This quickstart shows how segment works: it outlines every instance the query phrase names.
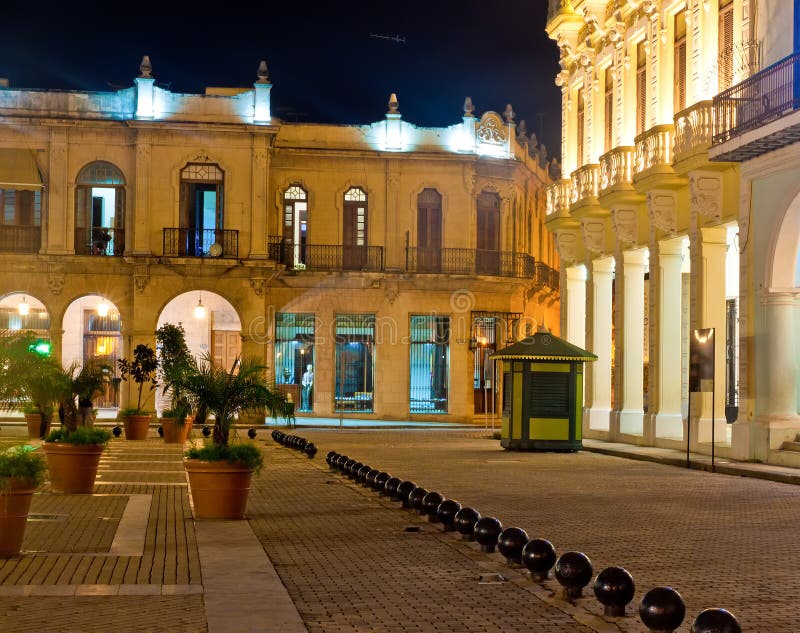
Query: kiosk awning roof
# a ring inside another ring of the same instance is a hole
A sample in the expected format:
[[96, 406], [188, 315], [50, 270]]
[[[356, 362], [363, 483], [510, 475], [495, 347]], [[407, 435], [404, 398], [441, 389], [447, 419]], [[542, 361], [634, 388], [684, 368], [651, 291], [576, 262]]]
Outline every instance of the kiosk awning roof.
[[522, 340], [491, 355], [491, 359], [545, 360], [580, 361], [596, 361], [598, 357], [548, 332], [538, 332]]
[[42, 181], [32, 152], [28, 149], [0, 148], [0, 189], [31, 190], [37, 190], [42, 188]]

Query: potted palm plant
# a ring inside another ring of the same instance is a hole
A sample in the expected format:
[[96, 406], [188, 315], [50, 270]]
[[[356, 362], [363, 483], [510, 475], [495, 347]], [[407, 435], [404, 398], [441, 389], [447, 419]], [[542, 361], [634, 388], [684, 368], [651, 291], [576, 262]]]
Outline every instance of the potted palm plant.
[[172, 379], [178, 377], [191, 366], [192, 357], [185, 340], [185, 331], [182, 324], [175, 325], [170, 323], [166, 323], [156, 330], [156, 337], [160, 369], [160, 375], [159, 382], [164, 389], [164, 394], [170, 398], [170, 407], [162, 411], [160, 420], [165, 443], [184, 443], [192, 426], [192, 418], [189, 403], [180, 390], [180, 381]]
[[259, 471], [263, 465], [263, 456], [254, 444], [240, 441], [235, 437], [234, 422], [242, 411], [261, 406], [272, 415], [287, 418], [292, 415], [292, 408], [283, 395], [271, 388], [267, 381], [266, 368], [255, 359], [247, 357], [236, 359], [230, 371], [212, 361], [210, 354], [197, 361], [193, 360], [175, 381], [191, 406], [205, 416], [206, 412], [214, 416], [214, 425], [210, 440], [205, 446], [192, 448], [186, 454], [184, 461], [197, 518], [214, 518], [237, 519], [244, 518], [252, 474]]
[[19, 446], [0, 451], [0, 557], [14, 556], [20, 552], [23, 540], [32, 497], [37, 488], [42, 484], [46, 467], [37, 450], [30, 446]]
[[143, 440], [147, 438], [152, 412], [144, 409], [142, 400], [144, 387], [147, 383], [149, 390], [147, 399], [158, 386], [157, 379], [158, 362], [155, 351], [149, 346], [144, 344], [140, 344], [135, 347], [132, 360], [124, 359], [119, 359], [118, 364], [122, 380], [126, 381], [131, 380], [138, 385], [136, 407], [123, 409], [118, 413], [124, 425], [126, 439], [133, 440]]

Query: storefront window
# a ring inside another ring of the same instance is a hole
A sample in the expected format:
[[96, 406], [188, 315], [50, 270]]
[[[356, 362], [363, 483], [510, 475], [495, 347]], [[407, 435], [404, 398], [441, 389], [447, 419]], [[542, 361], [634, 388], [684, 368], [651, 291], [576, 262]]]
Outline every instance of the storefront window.
[[446, 413], [448, 409], [449, 353], [449, 317], [425, 316], [412, 316], [410, 326], [410, 413]]
[[373, 412], [373, 388], [375, 316], [367, 314], [345, 314], [336, 316], [336, 356], [335, 411]]
[[315, 330], [314, 314], [309, 313], [277, 313], [276, 320], [275, 353], [276, 383], [279, 391], [291, 395], [296, 405], [296, 410], [302, 412], [312, 412], [314, 403], [314, 352]]

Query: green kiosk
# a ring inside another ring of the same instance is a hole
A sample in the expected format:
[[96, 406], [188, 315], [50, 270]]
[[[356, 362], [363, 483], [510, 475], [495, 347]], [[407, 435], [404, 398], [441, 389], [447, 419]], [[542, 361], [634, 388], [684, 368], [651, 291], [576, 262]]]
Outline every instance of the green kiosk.
[[503, 395], [501, 447], [514, 450], [557, 450], [576, 451], [582, 448], [583, 362], [598, 360], [597, 356], [545, 331], [541, 331], [491, 355], [492, 360], [502, 361]]

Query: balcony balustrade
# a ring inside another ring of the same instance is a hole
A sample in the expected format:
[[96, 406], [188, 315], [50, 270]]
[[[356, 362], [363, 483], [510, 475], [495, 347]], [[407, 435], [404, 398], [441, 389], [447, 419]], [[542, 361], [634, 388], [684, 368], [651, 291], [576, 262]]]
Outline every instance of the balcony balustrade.
[[674, 126], [669, 124], [655, 126], [635, 138], [636, 155], [635, 160], [635, 174], [639, 175], [654, 169], [671, 166], [673, 157], [673, 146]]
[[125, 246], [124, 233], [124, 229], [120, 229], [99, 227], [93, 227], [89, 228], [75, 228], [75, 254], [80, 255], [113, 256], [122, 256]]
[[675, 115], [674, 120], [675, 135], [674, 156], [676, 161], [699, 152], [706, 152], [711, 146], [713, 131], [713, 118], [712, 101], [701, 101]]
[[209, 257], [238, 258], [238, 230], [216, 229], [170, 228], [163, 228], [163, 256], [168, 257]]
[[269, 239], [269, 258], [284, 264], [289, 270], [330, 271], [341, 271], [345, 270], [354, 271], [379, 272], [384, 270], [384, 262], [383, 247], [377, 246], [355, 246], [333, 245], [303, 244], [294, 243], [272, 235]]
[[459, 248], [428, 249], [412, 247], [407, 247], [406, 252], [406, 268], [407, 272], [449, 274], [482, 275], [517, 278], [533, 278], [536, 271], [535, 259], [527, 254], [514, 252]]
[[601, 193], [614, 189], [625, 188], [632, 188], [633, 169], [635, 154], [635, 147], [621, 146], [611, 150], [600, 157], [600, 165], [599, 188]]
[[554, 291], [558, 291], [560, 287], [560, 275], [559, 271], [542, 262], [536, 262], [535, 267], [535, 276], [536, 286]]
[[583, 204], [596, 204], [599, 188], [599, 164], [587, 164], [572, 172], [570, 199], [572, 205]]
[[[800, 106], [800, 53], [795, 53], [753, 75], [736, 85], [722, 92], [713, 99], [713, 144], [718, 145], [796, 111]], [[791, 138], [786, 142], [796, 142], [797, 138]], [[781, 145], [773, 145], [772, 149]]]
[[546, 192], [546, 215], [549, 216], [555, 214], [566, 214], [569, 212], [571, 185], [571, 179], [560, 179], [547, 187]]
[[38, 253], [41, 245], [41, 226], [35, 226], [5, 225], [0, 225], [0, 252], [25, 253]]

